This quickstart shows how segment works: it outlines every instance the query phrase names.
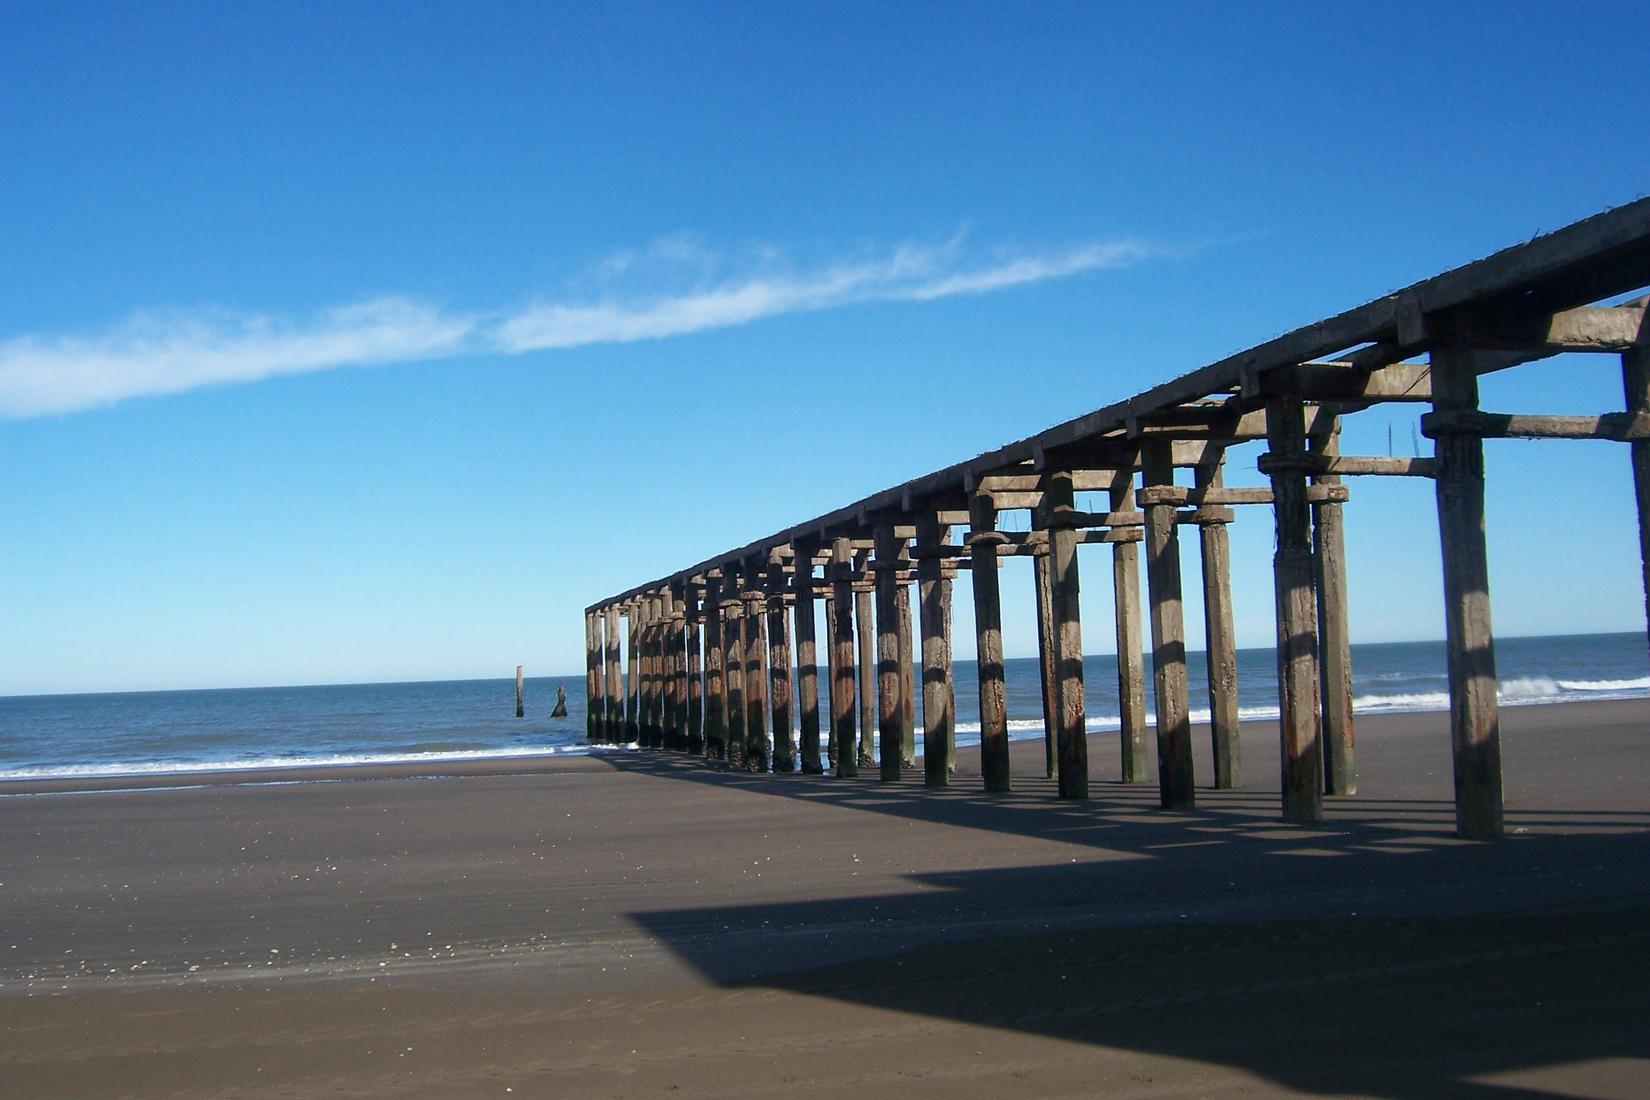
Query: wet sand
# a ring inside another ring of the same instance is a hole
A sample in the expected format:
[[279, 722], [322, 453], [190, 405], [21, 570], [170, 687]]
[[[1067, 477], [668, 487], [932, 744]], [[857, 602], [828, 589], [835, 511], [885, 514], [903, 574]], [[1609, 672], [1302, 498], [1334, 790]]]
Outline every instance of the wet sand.
[[[1650, 1092], [1650, 702], [1516, 708], [1503, 711], [1509, 838], [1491, 846], [1454, 841], [1446, 721], [1436, 714], [1359, 719], [1360, 794], [1331, 801], [1321, 829], [1277, 824], [1276, 725], [1245, 726], [1246, 788], [1200, 792], [1197, 813], [1161, 813], [1154, 789], [1117, 784], [1116, 737], [1091, 737], [1092, 800], [1057, 802], [1036, 742], [1014, 746], [1015, 793], [987, 797], [966, 754], [953, 788], [737, 773], [663, 752], [495, 761], [419, 778], [417, 768], [329, 769], [320, 777], [238, 775], [236, 784], [180, 776], [181, 788], [76, 793], [74, 783], [0, 799], [0, 1096], [675, 1096], [804, 1095], [1629, 1097]], [[1210, 775], [1206, 737], [1198, 731], [1199, 776]]]

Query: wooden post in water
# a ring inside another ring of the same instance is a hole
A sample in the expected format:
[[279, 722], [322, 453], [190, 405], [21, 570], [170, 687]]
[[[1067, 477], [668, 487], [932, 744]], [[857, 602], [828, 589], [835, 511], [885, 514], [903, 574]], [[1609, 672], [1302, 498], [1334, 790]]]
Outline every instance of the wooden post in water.
[[880, 522], [874, 531], [875, 553], [875, 592], [877, 643], [877, 687], [880, 772], [882, 781], [897, 781], [901, 776], [906, 732], [903, 727], [904, 708], [901, 696], [904, 680], [901, 674], [900, 630], [897, 591], [901, 584], [897, 574], [901, 566], [901, 543], [895, 538], [890, 519]]
[[1183, 811], [1195, 808], [1194, 768], [1191, 747], [1181, 579], [1175, 503], [1152, 492], [1173, 485], [1172, 444], [1168, 441], [1151, 441], [1142, 448], [1144, 512], [1157, 727], [1160, 804], [1163, 809]]
[[739, 576], [735, 567], [729, 566], [724, 572], [723, 606], [727, 617], [723, 625], [724, 656], [727, 686], [726, 715], [726, 761], [733, 766], [738, 767], [744, 764], [746, 746], [745, 735], [747, 712], [745, 702], [745, 674], [742, 611]]
[[[1497, 688], [1484, 527], [1484, 471], [1482, 438], [1468, 434], [1444, 434], [1435, 437], [1435, 486], [1441, 541], [1457, 831], [1463, 839], [1493, 840], [1503, 834], [1503, 801]], [[1445, 345], [1431, 353], [1433, 407], [1436, 412], [1476, 411], [1478, 404], [1476, 355], [1466, 346]]]
[[819, 545], [815, 539], [798, 539], [794, 545], [794, 576], [795, 600], [793, 614], [794, 619], [801, 754], [800, 766], [803, 774], [816, 775], [823, 773], [820, 748], [820, 716], [819, 711], [816, 622], [814, 600], [813, 559]]
[[855, 737], [855, 635], [853, 617], [854, 597], [851, 577], [853, 567], [849, 542], [845, 537], [833, 540], [831, 567], [834, 592], [830, 607], [832, 633], [831, 644], [833, 661], [832, 688], [833, 735], [837, 747], [835, 765], [837, 777], [855, 777], [858, 773], [857, 748]]
[[996, 530], [996, 509], [990, 494], [974, 493], [969, 504], [971, 571], [976, 627], [982, 778], [986, 792], [1010, 791], [1010, 766], [1005, 696], [997, 551], [1003, 537]]
[[[1230, 509], [1206, 506], [1196, 510], [1205, 517], [1198, 520], [1204, 607], [1206, 668], [1210, 703], [1210, 728], [1214, 768], [1214, 782], [1217, 789], [1232, 789], [1242, 785], [1242, 774], [1237, 672], [1231, 595], [1229, 542], [1226, 527], [1232, 514]], [[1194, 468], [1194, 484], [1200, 488], [1216, 489], [1223, 486], [1222, 467], [1217, 463]]]
[[520, 719], [525, 717], [524, 688], [524, 681], [523, 666], [519, 664], [516, 667], [516, 717]]
[[585, 618], [586, 651], [587, 663], [586, 688], [587, 740], [592, 742], [598, 740], [598, 703], [600, 691], [598, 684], [598, 657], [600, 652], [597, 638], [596, 615], [594, 611], [587, 611]]
[[902, 767], [912, 768], [916, 767], [915, 736], [915, 666], [918, 655], [914, 650], [913, 614], [911, 604], [911, 585], [905, 578], [903, 570], [909, 566], [908, 552], [902, 539], [901, 546], [902, 576], [896, 588], [896, 623], [898, 630], [899, 670], [901, 679], [900, 694], [902, 712], [901, 727], [903, 734], [901, 745]]
[[1067, 799], [1087, 799], [1089, 786], [1078, 558], [1078, 531], [1064, 519], [1075, 509], [1072, 476], [1068, 470], [1045, 473], [1041, 519], [1048, 532], [1049, 556], [1050, 627], [1055, 673], [1054, 692], [1057, 720], [1057, 769], [1059, 797]]
[[625, 735], [620, 741], [631, 743], [637, 742], [639, 737], [639, 720], [640, 672], [638, 648], [639, 644], [639, 616], [636, 603], [633, 599], [626, 606], [627, 626], [628, 668], [625, 699]]
[[[856, 750], [859, 767], [875, 767], [876, 761], [873, 755], [873, 734], [878, 729], [876, 697], [878, 664], [875, 641], [875, 623], [872, 607], [872, 591], [862, 583], [856, 584], [854, 596], [854, 612], [857, 624], [858, 666], [858, 728], [859, 739]], [[856, 554], [855, 568], [863, 573], [866, 563], [865, 554]]]
[[1322, 820], [1323, 784], [1319, 738], [1319, 681], [1315, 563], [1311, 542], [1311, 517], [1305, 477], [1311, 465], [1306, 450], [1303, 403], [1298, 397], [1273, 397], [1266, 402], [1266, 415], [1269, 449], [1260, 468], [1271, 477], [1276, 528], [1274, 567], [1276, 599], [1278, 680], [1280, 704], [1283, 819], [1288, 822], [1309, 823]]
[[[1356, 793], [1355, 746], [1346, 567], [1342, 505], [1331, 500], [1312, 503], [1317, 582], [1325, 794], [1348, 795]], [[1330, 431], [1308, 440], [1315, 453], [1327, 457], [1339, 456], [1338, 417]], [[1320, 474], [1311, 479], [1316, 485], [1341, 485], [1339, 475]]]
[[[1042, 711], [1044, 723], [1046, 776], [1053, 779], [1058, 773], [1057, 733], [1059, 724], [1052, 616], [1051, 572], [1050, 557], [1046, 549], [1034, 555], [1034, 580], [1037, 617], [1037, 634], [1040, 669]], [[1040, 522], [1033, 527], [1041, 528]]]
[[[1645, 596], [1647, 626], [1650, 626], [1650, 441], [1634, 440], [1629, 445], [1637, 511], [1641, 553], [1641, 566]], [[1640, 415], [1650, 415], [1650, 349], [1638, 348], [1622, 354], [1623, 377], [1627, 412]]]
[[782, 561], [772, 560], [769, 565], [767, 576], [767, 630], [769, 650], [769, 699], [773, 747], [773, 769], [776, 774], [793, 772], [795, 768], [795, 754], [792, 733], [792, 688], [790, 623], [785, 604], [786, 570]]
[[706, 574], [702, 611], [704, 628], [705, 728], [705, 750], [707, 758], [714, 760], [726, 760], [726, 723], [727, 705], [724, 666], [725, 651], [723, 637], [722, 584], [720, 571]]
[[763, 624], [764, 598], [761, 588], [763, 579], [761, 567], [753, 563], [746, 571], [745, 611], [743, 620], [746, 669], [746, 701], [747, 711], [745, 768], [751, 772], [767, 772], [770, 761], [767, 730], [767, 649]]
[[[1120, 716], [1121, 778], [1124, 783], [1146, 783], [1150, 781], [1150, 749], [1146, 742], [1142, 632], [1140, 610], [1139, 548], [1137, 542], [1112, 543], [1112, 557]], [[1135, 499], [1132, 468], [1116, 471], [1110, 491], [1111, 510], [1118, 512], [1135, 510]]]
[[606, 719], [604, 739], [614, 743], [622, 741], [624, 732], [620, 635], [620, 615], [618, 605], [610, 605], [605, 612], [605, 638], [606, 689], [605, 694]]
[[917, 569], [919, 580], [919, 625], [921, 641], [924, 729], [924, 783], [931, 787], [946, 787], [954, 762], [954, 695], [951, 680], [951, 582], [943, 576], [941, 547], [945, 540], [945, 531], [933, 510], [924, 510], [916, 520]]

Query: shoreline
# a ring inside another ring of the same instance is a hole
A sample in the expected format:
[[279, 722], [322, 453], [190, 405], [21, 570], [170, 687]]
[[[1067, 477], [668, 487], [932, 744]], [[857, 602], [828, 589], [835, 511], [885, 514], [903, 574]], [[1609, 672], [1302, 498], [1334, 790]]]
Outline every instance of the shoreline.
[[[618, 753], [668, 750], [640, 750], [635, 742], [619, 743], [585, 743], [545, 750], [480, 749], [473, 752], [434, 753], [423, 759], [408, 759], [401, 753], [385, 759], [349, 760], [285, 764], [279, 761], [169, 766], [160, 764], [152, 771], [144, 770], [0, 776], [0, 799], [26, 795], [154, 790], [199, 787], [418, 778], [425, 779], [473, 776], [544, 774], [564, 770], [559, 763]], [[1611, 707], [1650, 703], [1650, 695], [1607, 695], [1597, 699], [1535, 698], [1502, 704], [1502, 711], [1530, 708]], [[1383, 708], [1353, 711], [1359, 722], [1447, 714], [1447, 708]], [[1011, 745], [1043, 741], [1042, 719], [1012, 719], [1008, 732]], [[1091, 720], [1087, 737], [1102, 739], [1120, 732], [1110, 718]], [[959, 758], [978, 746], [977, 729], [959, 731]], [[1244, 730], [1259, 729], [1277, 720], [1275, 713], [1242, 717]], [[1192, 709], [1193, 732], [1208, 730], [1207, 709]], [[914, 732], [917, 759], [922, 759], [920, 720]], [[1155, 738], [1151, 710], [1146, 715], [1149, 740]], [[671, 752], [667, 755], [694, 760], [689, 754]]]
[[425, 761], [354, 762], [331, 764], [260, 765], [256, 766], [92, 775], [50, 776], [0, 779], [0, 798], [26, 795], [125, 792], [233, 786], [256, 786], [397, 779], [427, 779], [546, 774], [585, 770], [592, 760], [611, 753], [635, 751], [632, 746], [606, 745], [585, 749], [500, 756], [461, 756]]

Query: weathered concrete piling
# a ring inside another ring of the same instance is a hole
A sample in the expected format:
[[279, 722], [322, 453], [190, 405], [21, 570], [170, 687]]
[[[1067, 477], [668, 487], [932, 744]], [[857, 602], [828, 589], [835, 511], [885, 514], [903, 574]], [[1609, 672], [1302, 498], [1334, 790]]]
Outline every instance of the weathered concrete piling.
[[[1441, 540], [1458, 834], [1484, 840], [1502, 834], [1501, 756], [1484, 521], [1484, 439], [1606, 439], [1630, 444], [1647, 608], [1650, 613], [1650, 336], [1644, 299], [1601, 305], [1650, 285], [1650, 200], [1638, 200], [1281, 336], [1030, 437], [908, 482], [593, 605], [586, 612], [588, 736], [690, 752], [758, 771], [853, 777], [874, 762], [882, 781], [899, 781], [914, 764], [916, 696], [921, 695], [925, 784], [949, 783], [956, 727], [950, 616], [953, 579], [968, 572], [974, 610], [982, 784], [987, 792], [1011, 789], [998, 571], [1007, 557], [1032, 556], [1048, 772], [1063, 799], [1089, 796], [1079, 571], [1084, 544], [1110, 544], [1124, 782], [1149, 782], [1153, 755], [1162, 808], [1188, 812], [1196, 807], [1178, 530], [1198, 531], [1214, 775], [1203, 778], [1218, 790], [1243, 784], [1227, 528], [1250, 506], [1270, 506], [1275, 538], [1272, 575], [1277, 633], [1281, 817], [1295, 823], [1321, 820], [1325, 797], [1356, 792], [1344, 513], [1352, 498], [1345, 479], [1369, 475], [1432, 478]], [[1594, 417], [1498, 414], [1479, 409], [1478, 377], [1571, 351], [1620, 355], [1626, 408]], [[1434, 456], [1413, 459], [1342, 454], [1342, 427], [1371, 408], [1393, 402], [1431, 404], [1420, 423]], [[1156, 723], [1146, 721], [1140, 589], [1143, 544]], [[1268, 486], [1229, 486], [1234, 449], [1268, 478]], [[816, 601], [824, 600], [826, 684], [820, 697]], [[1028, 511], [1027, 531], [1004, 530], [1003, 513]], [[1079, 494], [1103, 494], [1109, 511], [1079, 509]], [[628, 621], [629, 662], [620, 664], [620, 619]], [[913, 638], [911, 584], [917, 583], [917, 638]]]

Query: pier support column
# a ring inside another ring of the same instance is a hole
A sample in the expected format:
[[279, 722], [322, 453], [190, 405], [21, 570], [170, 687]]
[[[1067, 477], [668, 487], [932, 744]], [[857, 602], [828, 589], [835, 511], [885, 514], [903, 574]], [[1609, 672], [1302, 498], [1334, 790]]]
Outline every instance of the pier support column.
[[[854, 594], [854, 614], [857, 618], [858, 676], [857, 687], [859, 739], [856, 750], [858, 765], [867, 768], [875, 766], [877, 762], [873, 754], [873, 733], [878, 729], [876, 697], [877, 679], [877, 660], [872, 592], [864, 581], [856, 582]], [[864, 553], [858, 553], [855, 557], [856, 570], [863, 573], [868, 559]]]
[[662, 594], [653, 596], [650, 601], [650, 626], [652, 661], [652, 694], [650, 748], [659, 749], [664, 747], [668, 721], [667, 696], [669, 682], [666, 669], [667, 649], [666, 645], [667, 625], [665, 614], [665, 598]]
[[1047, 778], [1054, 778], [1057, 774], [1058, 709], [1052, 620], [1051, 569], [1049, 552], [1045, 549], [1033, 556], [1037, 621], [1037, 635], [1040, 672], [1042, 710], [1044, 725], [1045, 761]]
[[638, 730], [637, 743], [640, 748], [648, 747], [652, 718], [651, 714], [653, 683], [651, 601], [646, 595], [637, 598], [636, 609], [639, 665], [638, 688]]
[[703, 697], [700, 616], [701, 589], [694, 583], [689, 583], [684, 590], [684, 608], [687, 681], [686, 691], [687, 709], [686, 723], [688, 752], [695, 755], [703, 755], [705, 751], [703, 712]]
[[792, 669], [790, 624], [785, 602], [787, 584], [785, 566], [779, 561], [770, 562], [767, 578], [767, 615], [769, 694], [773, 749], [773, 771], [777, 774], [795, 772], [795, 749], [792, 730]]
[[[1641, 566], [1645, 595], [1647, 627], [1650, 627], [1650, 441], [1634, 440], [1629, 445], [1634, 484], [1641, 553]], [[1650, 350], [1640, 348], [1625, 352], [1622, 357], [1623, 378], [1627, 412], [1650, 416]]]
[[598, 743], [606, 740], [608, 703], [608, 694], [605, 633], [605, 609], [594, 612], [593, 631], [593, 642], [595, 649], [595, 696], [590, 717], [588, 739]]
[[[1495, 839], [1503, 834], [1503, 799], [1497, 689], [1484, 525], [1484, 472], [1482, 439], [1472, 434], [1449, 434], [1435, 437], [1435, 487], [1441, 539], [1457, 831], [1463, 839]], [[1437, 348], [1431, 355], [1433, 406], [1436, 411], [1473, 411], [1478, 405], [1476, 355], [1463, 345]]]
[[587, 611], [585, 618], [585, 631], [587, 664], [586, 687], [587, 741], [593, 742], [599, 740], [598, 725], [598, 716], [600, 693], [598, 682], [599, 673], [598, 668], [600, 650], [597, 639], [597, 620], [595, 611]]
[[838, 777], [856, 777], [858, 773], [857, 743], [855, 736], [855, 715], [857, 703], [855, 688], [855, 635], [853, 615], [854, 595], [852, 588], [853, 563], [848, 539], [838, 538], [833, 541], [830, 569], [834, 592], [827, 613], [831, 620], [833, 737], [836, 745], [835, 771]]
[[915, 739], [915, 666], [918, 655], [914, 649], [913, 614], [911, 604], [911, 585], [904, 575], [909, 566], [908, 552], [903, 541], [901, 547], [902, 573], [895, 590], [898, 657], [902, 719], [901, 763], [904, 768], [914, 768], [916, 764]]
[[[1121, 777], [1123, 782], [1144, 784], [1150, 781], [1152, 750], [1147, 744], [1140, 599], [1139, 548], [1138, 543], [1112, 543], [1112, 557], [1120, 719]], [[1135, 507], [1133, 473], [1131, 469], [1117, 471], [1110, 490], [1110, 507], [1115, 512], [1133, 511]]]
[[652, 653], [652, 621], [650, 613], [650, 598], [643, 596], [638, 598], [636, 607], [639, 673], [637, 686], [638, 708], [638, 734], [636, 740], [638, 747], [646, 748], [650, 732], [653, 682]]
[[653, 720], [654, 664], [653, 643], [654, 625], [651, 598], [644, 596], [639, 600], [639, 640], [641, 667], [639, 690], [639, 727], [638, 746], [644, 748], [649, 747]]
[[[1214, 784], [1217, 789], [1233, 789], [1242, 785], [1242, 773], [1237, 672], [1231, 595], [1229, 542], [1226, 527], [1232, 516], [1230, 509], [1200, 506], [1198, 521], [1205, 620], [1206, 664], [1211, 716], [1210, 725], [1214, 767]], [[1194, 484], [1201, 488], [1220, 488], [1223, 484], [1222, 468], [1219, 464], [1195, 467]]]
[[925, 511], [918, 516], [916, 549], [919, 584], [919, 618], [921, 643], [924, 727], [924, 783], [930, 787], [946, 787], [954, 764], [954, 695], [951, 679], [951, 581], [943, 576], [942, 545], [946, 540], [946, 530], [932, 511]]
[[678, 752], [687, 752], [692, 739], [688, 731], [688, 715], [693, 708], [688, 703], [688, 693], [693, 685], [688, 670], [688, 605], [686, 601], [687, 584], [676, 585], [675, 596], [675, 615], [670, 622], [670, 644], [676, 663], [676, 744], [671, 746]]
[[[1355, 744], [1345, 548], [1342, 505], [1331, 500], [1312, 504], [1317, 581], [1325, 793], [1331, 796], [1356, 794]], [[1327, 457], [1338, 455], [1339, 418], [1328, 433], [1308, 440], [1314, 453]], [[1314, 485], [1341, 485], [1342, 479], [1337, 475], [1314, 475]]]
[[835, 718], [834, 693], [837, 678], [834, 640], [836, 636], [836, 616], [834, 595], [828, 577], [832, 567], [827, 561], [826, 570], [826, 582], [823, 586], [823, 596], [825, 619], [825, 639], [823, 648], [826, 662], [826, 673], [824, 707], [826, 730], [826, 766], [834, 774], [836, 770], [837, 754], [839, 750]]
[[904, 565], [903, 541], [895, 539], [890, 519], [879, 524], [874, 532], [875, 551], [874, 572], [877, 646], [876, 682], [877, 686], [880, 776], [883, 781], [896, 781], [900, 779], [908, 731], [904, 727], [904, 707], [901, 695], [905, 680], [900, 667], [903, 658], [909, 655], [901, 653], [900, 611], [897, 593], [902, 584], [898, 573]]
[[614, 604], [605, 610], [605, 645], [606, 689], [605, 694], [606, 720], [604, 730], [604, 740], [617, 743], [623, 739], [622, 680], [619, 608]]
[[1160, 806], [1165, 809], [1184, 811], [1195, 808], [1195, 788], [1193, 758], [1191, 749], [1182, 588], [1175, 503], [1154, 495], [1152, 490], [1173, 486], [1172, 450], [1169, 441], [1153, 441], [1142, 448], [1144, 512], [1156, 713]]
[[606, 629], [604, 672], [607, 681], [604, 690], [605, 719], [599, 729], [599, 740], [612, 743], [623, 743], [627, 735], [627, 705], [623, 646], [620, 640], [624, 638], [623, 608], [615, 605], [613, 618], [605, 623]]
[[744, 765], [746, 742], [746, 720], [743, 606], [739, 598], [740, 580], [736, 568], [728, 567], [724, 572], [723, 605], [726, 618], [723, 626], [724, 660], [726, 683], [726, 717], [725, 758], [731, 766], [740, 767]]
[[[614, 698], [614, 684], [608, 683], [602, 692], [606, 698], [606, 721], [597, 722], [596, 739], [623, 743], [629, 736], [629, 723], [627, 717], [630, 701], [626, 698]], [[625, 691], [624, 666], [619, 665], [619, 691]]]
[[639, 637], [639, 616], [636, 604], [633, 600], [626, 605], [628, 658], [625, 691], [625, 734], [621, 741], [628, 743], [636, 743], [639, 735], [639, 696], [640, 692]]
[[746, 572], [745, 608], [743, 618], [746, 689], [745, 769], [752, 773], [767, 772], [770, 760], [767, 727], [766, 681], [767, 677], [767, 650], [763, 625], [764, 596], [761, 591], [762, 573], [761, 568], [753, 564]]
[[976, 624], [981, 766], [984, 789], [989, 792], [1010, 791], [1010, 767], [1001, 630], [1000, 588], [998, 574], [998, 546], [1004, 541], [996, 528], [996, 507], [988, 494], [976, 494], [969, 500], [971, 572]]
[[644, 629], [644, 658], [646, 667], [643, 748], [657, 749], [662, 741], [662, 691], [660, 629], [660, 602], [656, 596], [649, 595], [646, 601], [646, 621]]
[[705, 754], [711, 760], [726, 760], [726, 720], [727, 706], [724, 670], [723, 613], [721, 607], [721, 575], [715, 572], [707, 574], [701, 614], [704, 626], [705, 733]]
[[679, 675], [681, 654], [679, 621], [676, 614], [674, 591], [666, 587], [660, 598], [661, 672], [663, 703], [662, 730], [660, 747], [671, 750], [679, 750], [685, 738], [679, 722], [680, 713], [684, 710], [681, 694], [682, 679]]
[[1057, 717], [1057, 772], [1059, 797], [1066, 799], [1087, 799], [1089, 786], [1078, 558], [1078, 532], [1062, 518], [1074, 510], [1073, 479], [1067, 470], [1044, 474], [1041, 519], [1048, 532], [1048, 565], [1051, 614], [1050, 625], [1055, 677], [1053, 698]]
[[1271, 478], [1276, 529], [1274, 560], [1281, 754], [1283, 820], [1297, 824], [1322, 820], [1323, 779], [1319, 727], [1318, 617], [1315, 587], [1316, 575], [1306, 475], [1311, 465], [1306, 449], [1303, 403], [1298, 397], [1273, 397], [1265, 405], [1269, 449], [1260, 466]]
[[794, 549], [793, 584], [795, 589], [794, 620], [801, 757], [800, 766], [804, 774], [817, 775], [822, 773], [820, 741], [816, 622], [814, 601], [813, 560], [818, 544], [813, 539], [797, 539]]
[[656, 621], [651, 597], [643, 597], [641, 601], [639, 639], [642, 673], [639, 696], [639, 719], [640, 733], [637, 744], [646, 748], [657, 718], [654, 710], [657, 672], [655, 647]]

